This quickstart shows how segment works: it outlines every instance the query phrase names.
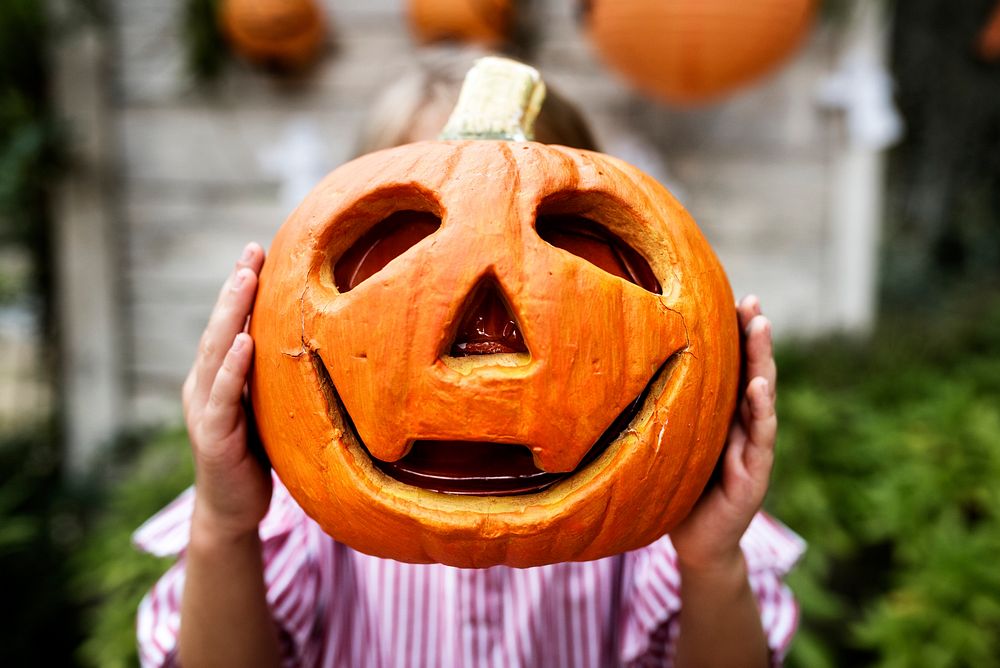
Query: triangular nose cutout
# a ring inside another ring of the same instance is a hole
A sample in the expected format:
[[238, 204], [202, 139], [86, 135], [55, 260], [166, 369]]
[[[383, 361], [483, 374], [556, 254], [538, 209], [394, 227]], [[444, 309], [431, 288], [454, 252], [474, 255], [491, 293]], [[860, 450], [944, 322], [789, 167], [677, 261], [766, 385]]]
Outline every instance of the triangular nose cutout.
[[487, 279], [480, 282], [470, 294], [464, 307], [455, 337], [450, 347], [450, 356], [455, 357], [509, 353], [527, 353], [528, 349], [516, 320], [509, 308], [498, 285], [494, 280]]

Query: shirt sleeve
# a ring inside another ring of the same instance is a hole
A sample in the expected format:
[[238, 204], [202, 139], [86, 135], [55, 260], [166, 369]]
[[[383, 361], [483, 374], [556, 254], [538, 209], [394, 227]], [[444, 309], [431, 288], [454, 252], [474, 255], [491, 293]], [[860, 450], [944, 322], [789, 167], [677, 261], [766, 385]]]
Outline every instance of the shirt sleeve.
[[[676, 553], [667, 535], [649, 546], [627, 554], [623, 568], [623, 587], [620, 656], [624, 664], [631, 666], [672, 666], [679, 628], [678, 617], [681, 608], [680, 593], [680, 579], [676, 561]], [[782, 580], [805, 551], [805, 541], [790, 529], [765, 513], [757, 513], [740, 542], [747, 566], [749, 583], [757, 601], [762, 623], [775, 666], [781, 665], [798, 623], [799, 609], [791, 591]]]
[[[280, 635], [285, 666], [311, 665], [319, 649], [316, 625], [325, 602], [320, 593], [325, 591], [321, 581], [329, 575], [322, 566], [330, 541], [293, 500], [275, 475], [270, 509], [259, 527], [268, 601]], [[140, 603], [137, 616], [137, 638], [141, 664], [144, 668], [176, 665], [177, 643], [180, 624], [180, 603], [185, 577], [185, 553], [189, 537], [194, 498], [194, 488], [189, 488], [170, 504], [141, 526], [133, 535], [133, 543], [138, 549], [160, 557], [177, 556], [178, 560], [155, 584]]]

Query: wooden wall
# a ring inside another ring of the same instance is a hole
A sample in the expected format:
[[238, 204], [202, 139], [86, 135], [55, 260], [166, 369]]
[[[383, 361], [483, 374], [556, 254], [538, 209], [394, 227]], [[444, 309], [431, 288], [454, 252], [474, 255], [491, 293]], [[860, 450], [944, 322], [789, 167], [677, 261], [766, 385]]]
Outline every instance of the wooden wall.
[[[179, 417], [179, 390], [219, 285], [246, 241], [254, 239], [266, 244], [287, 213], [279, 198], [280, 180], [261, 165], [261, 151], [279, 144], [292, 122], [305, 120], [316, 127], [331, 168], [349, 157], [367, 108], [380, 89], [406, 69], [416, 50], [406, 27], [403, 0], [326, 0], [335, 42], [313, 75], [291, 85], [238, 65], [230, 68], [216, 87], [206, 93], [194, 87], [185, 68], [180, 33], [180, 3], [157, 0], [115, 0], [115, 21], [107, 51], [107, 116], [112, 185], [105, 200], [112, 223], [112, 280], [95, 288], [114, 294], [121, 403], [117, 423], [141, 424]], [[851, 259], [870, 264], [877, 234], [862, 235], [859, 242], [838, 242], [838, 221], [843, 219], [845, 144], [839, 117], [818, 109], [814, 102], [816, 84], [835, 64], [845, 41], [837, 32], [820, 26], [794, 60], [774, 76], [721, 104], [706, 109], [672, 111], [634, 95], [600, 63], [584, 39], [570, 0], [536, 0], [531, 6], [538, 17], [535, 61], [548, 79], [584, 110], [606, 151], [635, 162], [667, 182], [694, 214], [721, 257], [737, 293], [759, 293], [780, 337], [807, 336], [835, 329], [863, 330], [871, 319], [873, 285], [842, 280]], [[878, 190], [879, 169], [864, 174], [861, 187]], [[86, 337], [86, 327], [78, 325], [67, 337]], [[72, 85], [63, 102], [72, 107]], [[87, 286], [76, 286], [85, 300]]]

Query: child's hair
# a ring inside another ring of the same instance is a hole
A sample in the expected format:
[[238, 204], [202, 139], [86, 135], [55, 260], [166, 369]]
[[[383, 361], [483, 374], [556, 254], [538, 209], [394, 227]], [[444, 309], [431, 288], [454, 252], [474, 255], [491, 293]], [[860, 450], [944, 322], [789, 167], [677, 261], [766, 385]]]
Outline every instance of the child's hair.
[[[408, 73], [385, 89], [373, 104], [361, 132], [356, 154], [362, 154], [415, 141], [434, 138], [443, 127], [455, 104], [465, 75], [475, 59], [489, 54], [472, 48], [438, 48], [424, 50], [417, 58], [416, 66]], [[576, 107], [548, 85], [546, 98], [535, 124], [535, 137], [540, 143], [557, 144], [589, 150], [597, 150], [596, 143], [588, 125]]]

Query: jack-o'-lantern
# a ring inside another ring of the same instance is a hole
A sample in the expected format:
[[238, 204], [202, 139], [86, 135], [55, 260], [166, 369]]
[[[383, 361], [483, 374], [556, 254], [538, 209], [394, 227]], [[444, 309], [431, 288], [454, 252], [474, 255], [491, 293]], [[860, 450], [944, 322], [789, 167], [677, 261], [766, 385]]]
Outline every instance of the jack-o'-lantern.
[[305, 68], [316, 59], [324, 42], [326, 31], [322, 12], [315, 0], [223, 0], [219, 9], [220, 27], [235, 51], [251, 62], [277, 70], [295, 70]]
[[603, 557], [645, 545], [667, 532], [691, 510], [717, 462], [734, 409], [739, 365], [737, 322], [732, 294], [720, 264], [689, 215], [665, 189], [638, 170], [604, 154], [519, 140], [526, 110], [537, 108], [542, 87], [536, 71], [508, 60], [487, 58], [472, 70], [444, 136], [492, 137], [415, 143], [362, 156], [329, 174], [286, 221], [274, 240], [262, 273], [250, 331], [257, 343], [251, 393], [260, 433], [274, 468], [302, 508], [336, 539], [368, 554], [410, 562], [437, 562], [461, 567], [526, 566]]
[[584, 0], [585, 20], [589, 36], [605, 60], [640, 90], [653, 97], [669, 103], [694, 104], [719, 98], [769, 71], [786, 59], [801, 42], [811, 25], [817, 2], [813, 0]]
[[507, 41], [511, 30], [514, 12], [514, 0], [409, 0], [408, 5], [409, 22], [416, 36], [421, 42], [456, 41], [495, 46]]

